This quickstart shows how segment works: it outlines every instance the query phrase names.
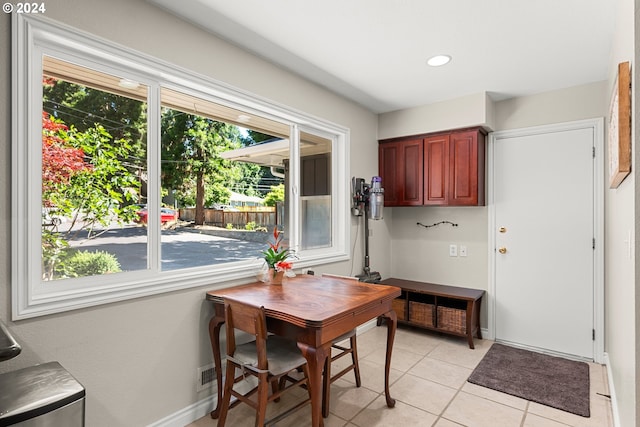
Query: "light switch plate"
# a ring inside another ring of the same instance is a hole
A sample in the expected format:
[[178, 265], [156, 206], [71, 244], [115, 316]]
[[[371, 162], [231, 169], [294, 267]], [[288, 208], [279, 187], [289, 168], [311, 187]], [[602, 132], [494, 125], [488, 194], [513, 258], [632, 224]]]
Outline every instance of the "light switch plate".
[[458, 255], [458, 249], [457, 245], [453, 244], [450, 244], [449, 247], [449, 256], [452, 257], [457, 257]]

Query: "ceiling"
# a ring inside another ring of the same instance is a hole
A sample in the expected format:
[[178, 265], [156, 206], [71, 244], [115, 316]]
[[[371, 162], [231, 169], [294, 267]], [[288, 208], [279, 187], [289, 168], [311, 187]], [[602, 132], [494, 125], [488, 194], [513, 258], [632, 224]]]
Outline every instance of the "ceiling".
[[[495, 101], [608, 79], [617, 0], [277, 0], [147, 0], [227, 40], [350, 99], [377, 113], [424, 105], [486, 91]], [[452, 56], [450, 64], [435, 68], [426, 65], [426, 59], [438, 53]]]

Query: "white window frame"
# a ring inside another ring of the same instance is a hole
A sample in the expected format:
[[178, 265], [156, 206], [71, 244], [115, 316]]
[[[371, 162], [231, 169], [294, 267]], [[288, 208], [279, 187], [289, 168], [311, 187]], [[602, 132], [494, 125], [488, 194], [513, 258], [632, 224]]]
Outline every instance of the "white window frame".
[[[292, 181], [289, 192], [290, 244], [296, 250], [300, 245], [299, 148], [298, 143], [300, 130], [325, 136], [332, 141], [332, 246], [325, 248], [297, 252], [296, 269], [349, 259], [349, 129], [238, 89], [212, 79], [121, 46], [41, 16], [13, 14], [12, 97], [12, 319], [17, 320], [193, 287], [206, 286], [212, 289], [253, 280], [262, 260], [226, 263], [219, 265], [160, 272], [160, 228], [158, 211], [160, 204], [160, 88], [164, 86], [185, 91], [236, 109], [258, 114], [289, 125], [291, 130], [291, 145]], [[42, 58], [44, 54], [71, 60], [79, 64], [132, 79], [148, 86], [148, 136], [149, 198], [148, 269], [100, 276], [50, 281], [43, 285], [40, 272], [41, 266], [41, 164]]]

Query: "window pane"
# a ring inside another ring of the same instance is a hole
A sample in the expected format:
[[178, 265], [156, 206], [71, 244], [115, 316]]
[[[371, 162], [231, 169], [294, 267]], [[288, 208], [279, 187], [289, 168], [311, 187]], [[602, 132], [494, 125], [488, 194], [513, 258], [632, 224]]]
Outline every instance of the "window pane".
[[288, 132], [288, 126], [260, 117], [255, 117], [219, 104], [172, 90], [162, 88], [161, 160], [161, 180], [162, 210], [178, 211], [179, 220], [164, 223], [161, 235], [162, 270], [167, 270], [220, 264], [260, 258], [274, 226], [283, 229], [282, 206], [284, 202], [284, 166], [289, 156], [289, 140], [282, 135]]
[[326, 247], [332, 246], [331, 211], [332, 196], [331, 191], [332, 184], [331, 179], [332, 175], [331, 166], [332, 140], [305, 132], [300, 132], [301, 177], [301, 246], [302, 250]]
[[42, 167], [42, 223], [41, 228], [42, 260], [42, 276], [45, 281], [146, 269], [147, 239], [145, 229], [139, 226], [140, 193], [145, 184], [146, 167], [147, 87], [132, 81], [45, 56], [43, 60]]

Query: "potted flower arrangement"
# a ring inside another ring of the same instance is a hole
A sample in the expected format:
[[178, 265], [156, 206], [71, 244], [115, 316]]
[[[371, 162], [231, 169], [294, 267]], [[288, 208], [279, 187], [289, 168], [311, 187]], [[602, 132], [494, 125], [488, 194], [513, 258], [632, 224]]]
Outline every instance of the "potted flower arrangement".
[[274, 227], [273, 236], [273, 242], [269, 242], [269, 248], [262, 252], [265, 261], [269, 270], [269, 281], [274, 284], [281, 284], [283, 276], [293, 267], [293, 262], [288, 260], [293, 256], [293, 251], [282, 244], [283, 236], [278, 232], [277, 227]]

